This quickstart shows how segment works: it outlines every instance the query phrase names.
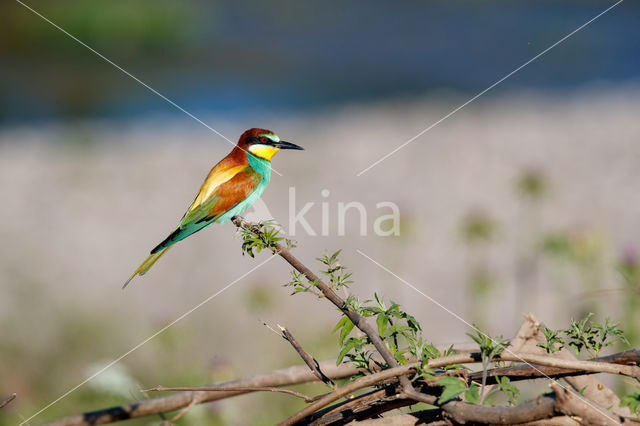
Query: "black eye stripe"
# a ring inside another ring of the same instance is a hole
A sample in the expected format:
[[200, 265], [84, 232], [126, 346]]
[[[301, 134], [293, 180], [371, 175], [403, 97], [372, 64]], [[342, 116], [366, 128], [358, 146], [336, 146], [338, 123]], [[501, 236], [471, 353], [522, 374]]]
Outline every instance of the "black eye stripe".
[[247, 139], [247, 144], [249, 145], [258, 144], [269, 145], [273, 145], [275, 142], [270, 138], [266, 136], [256, 136], [248, 138]]

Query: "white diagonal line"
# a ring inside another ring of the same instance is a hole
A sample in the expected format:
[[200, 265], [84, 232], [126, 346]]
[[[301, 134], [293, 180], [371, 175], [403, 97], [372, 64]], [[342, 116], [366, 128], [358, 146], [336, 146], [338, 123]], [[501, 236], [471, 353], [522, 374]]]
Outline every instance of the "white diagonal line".
[[[435, 304], [468, 326], [488, 339], [492, 339], [487, 335], [475, 326], [466, 321], [460, 316], [446, 307], [405, 280], [386, 267], [370, 257], [357, 248], [356, 252], [370, 261], [385, 271]], [[563, 390], [568, 391], [566, 387], [544, 373], [534, 365], [524, 360], [516, 353], [510, 350], [506, 347], [504, 350], [515, 357], [521, 359], [519, 360], [562, 388]], [[574, 393], [586, 402], [585, 403], [593, 408], [608, 419], [617, 423], [617, 420], [592, 403], [587, 399], [578, 393]]]
[[[236, 144], [217, 130], [206, 123], [184, 108], [149, 85], [99, 52], [70, 33], [20, 0], [14, 0], [48, 23], [78, 43], [102, 59], [110, 64], [123, 73], [137, 82], [141, 85], [167, 102], [174, 107], [204, 126], [231, 144], [235, 146]], [[272, 169], [277, 175], [281, 176], [283, 175], [272, 167]]]
[[22, 422], [18, 426], [24, 425], [32, 419], [63, 399], [76, 390], [99, 375], [148, 342], [205, 304], [262, 266], [275, 257], [276, 256], [270, 256], [264, 261], [254, 267], [221, 289], [193, 307], [170, 323], [159, 330], [129, 350], [77, 385], [73, 387]]
[[545, 49], [518, 67], [495, 82], [480, 92], [464, 103], [460, 105], [440, 119], [429, 126], [370, 165], [356, 174], [356, 176], [360, 176], [381, 162], [385, 160], [400, 150], [462, 109], [518, 72], [548, 52], [574, 35], [624, 1], [625, 0], [619, 0], [604, 10]]

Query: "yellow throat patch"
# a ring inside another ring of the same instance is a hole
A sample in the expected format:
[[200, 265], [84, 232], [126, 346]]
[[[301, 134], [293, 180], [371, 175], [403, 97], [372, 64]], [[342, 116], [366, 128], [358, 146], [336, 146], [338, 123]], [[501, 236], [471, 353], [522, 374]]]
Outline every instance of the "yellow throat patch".
[[251, 153], [260, 158], [270, 161], [273, 156], [279, 151], [279, 148], [267, 145], [257, 144], [249, 146], [248, 151]]

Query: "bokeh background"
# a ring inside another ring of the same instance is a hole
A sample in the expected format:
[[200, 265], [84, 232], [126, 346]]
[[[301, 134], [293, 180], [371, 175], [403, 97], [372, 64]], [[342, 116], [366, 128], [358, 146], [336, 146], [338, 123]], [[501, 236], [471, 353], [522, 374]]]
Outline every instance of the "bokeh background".
[[[422, 323], [426, 337], [438, 345], [466, 344], [468, 327], [357, 253], [361, 250], [456, 313], [493, 334], [514, 335], [528, 310], [550, 326], [561, 327], [588, 312], [618, 321], [636, 346], [640, 343], [638, 279], [640, 268], [640, 4], [626, 1], [400, 151], [358, 177], [359, 172], [609, 6], [604, 1], [408, 1], [292, 2], [115, 0], [109, 2], [64, 0], [28, 2], [31, 7], [234, 141], [247, 127], [266, 127], [307, 149], [279, 154], [273, 164], [278, 171], [263, 198], [272, 216], [289, 231], [289, 187], [295, 187], [297, 208], [315, 203], [305, 217], [319, 235], [323, 202], [328, 210], [329, 234], [310, 236], [297, 228], [298, 256], [312, 266], [324, 250], [343, 249], [341, 260], [355, 274], [351, 292], [372, 299], [374, 292], [400, 303]], [[17, 424], [269, 256], [243, 257], [232, 225], [213, 226], [174, 248], [147, 275], [122, 292], [120, 286], [153, 247], [172, 230], [211, 166], [231, 149], [229, 143], [133, 80], [17, 2], [0, 3], [0, 287], [0, 394], [18, 392], [19, 398], [0, 412], [0, 424]], [[319, 360], [336, 358], [338, 338], [330, 332], [339, 316], [329, 305], [308, 295], [288, 296], [289, 267], [275, 258], [34, 419], [31, 424], [145, 397], [139, 388], [207, 384], [300, 363], [291, 347], [261, 324], [285, 324]], [[261, 393], [195, 408], [180, 424], [271, 424], [302, 405], [286, 396]], [[383, 237], [372, 234], [374, 219], [389, 212], [375, 205], [386, 200], [398, 204], [401, 214], [401, 235]], [[338, 236], [338, 202], [360, 201], [367, 209], [367, 236], [360, 236], [358, 215], [349, 213], [346, 236]], [[157, 424], [157, 419], [132, 420], [129, 424]]]

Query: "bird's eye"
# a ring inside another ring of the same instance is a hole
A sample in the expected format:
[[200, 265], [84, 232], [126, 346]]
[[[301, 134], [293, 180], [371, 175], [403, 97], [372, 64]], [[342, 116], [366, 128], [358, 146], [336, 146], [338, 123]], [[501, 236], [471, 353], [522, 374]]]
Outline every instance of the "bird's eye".
[[267, 144], [269, 141], [269, 139], [267, 137], [263, 136], [261, 137], [260, 138], [260, 142]]

